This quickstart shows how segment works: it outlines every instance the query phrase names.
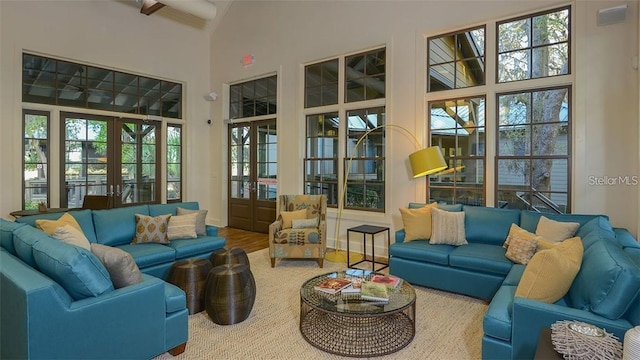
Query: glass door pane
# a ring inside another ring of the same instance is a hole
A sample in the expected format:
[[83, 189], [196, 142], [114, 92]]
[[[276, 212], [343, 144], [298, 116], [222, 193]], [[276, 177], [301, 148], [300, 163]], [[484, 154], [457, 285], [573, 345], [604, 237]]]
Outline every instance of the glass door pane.
[[230, 152], [231, 160], [230, 164], [231, 168], [230, 179], [230, 197], [240, 199], [249, 199], [251, 190], [250, 171], [250, 144], [251, 140], [250, 135], [250, 126], [241, 126], [231, 129], [231, 135]]
[[267, 123], [263, 123], [257, 126], [257, 170], [258, 174], [257, 185], [258, 187], [257, 200], [269, 200], [276, 201], [277, 177], [277, 131], [275, 121]]
[[156, 184], [158, 168], [157, 163], [158, 146], [157, 138], [158, 130], [156, 125], [133, 120], [119, 121], [120, 141], [119, 147], [120, 163], [119, 179], [117, 187], [118, 195], [116, 200], [123, 204], [145, 203], [156, 202], [158, 197]]

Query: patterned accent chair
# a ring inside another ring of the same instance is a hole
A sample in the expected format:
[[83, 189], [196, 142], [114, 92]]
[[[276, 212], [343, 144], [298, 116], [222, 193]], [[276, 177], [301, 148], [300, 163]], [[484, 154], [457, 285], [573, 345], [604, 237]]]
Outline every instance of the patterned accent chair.
[[305, 258], [316, 259], [320, 268], [322, 268], [326, 250], [326, 197], [322, 195], [279, 195], [276, 211], [276, 220], [269, 227], [269, 246], [271, 261], [271, 267], [275, 266], [276, 258]]

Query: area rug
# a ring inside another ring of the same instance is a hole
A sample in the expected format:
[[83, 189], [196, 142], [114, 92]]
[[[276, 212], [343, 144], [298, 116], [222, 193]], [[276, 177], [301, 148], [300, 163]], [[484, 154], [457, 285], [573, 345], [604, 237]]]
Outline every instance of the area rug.
[[[319, 268], [315, 261], [295, 260], [278, 260], [275, 268], [271, 268], [267, 249], [249, 254], [250, 267], [256, 281], [256, 299], [251, 313], [246, 320], [237, 324], [224, 326], [213, 323], [205, 311], [189, 316], [189, 337], [185, 353], [175, 357], [167, 353], [160, 355], [156, 359], [346, 359], [319, 350], [305, 341], [299, 332], [300, 287], [308, 278], [325, 273], [345, 269], [347, 264], [324, 261], [324, 268]], [[406, 347], [393, 354], [378, 358], [397, 359], [481, 359], [482, 319], [488, 305], [484, 301], [460, 295], [414, 286], [416, 293], [416, 334], [414, 340]]]

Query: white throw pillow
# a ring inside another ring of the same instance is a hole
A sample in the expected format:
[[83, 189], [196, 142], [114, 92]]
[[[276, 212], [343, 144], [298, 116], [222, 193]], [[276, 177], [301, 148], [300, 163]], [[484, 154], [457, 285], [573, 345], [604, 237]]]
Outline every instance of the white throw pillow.
[[130, 285], [139, 283], [143, 281], [142, 275], [137, 265], [130, 254], [120, 249], [100, 244], [93, 243], [95, 244], [91, 244], [91, 251], [103, 264], [109, 273], [110, 277], [115, 289], [121, 288]]
[[292, 228], [295, 229], [299, 229], [314, 228], [318, 227], [318, 218], [316, 217], [317, 218], [307, 219], [292, 219]]
[[464, 226], [464, 212], [449, 212], [435, 208], [431, 208], [432, 220], [432, 233], [429, 242], [431, 244], [445, 244], [457, 246], [467, 244]]
[[82, 232], [70, 224], [67, 224], [63, 226], [55, 229], [52, 235], [55, 238], [63, 242], [73, 245], [78, 246], [90, 251], [90, 242]]
[[177, 215], [185, 215], [193, 213], [197, 213], [196, 222], [196, 234], [199, 236], [207, 236], [206, 229], [206, 217], [209, 210], [196, 210], [186, 209], [178, 207], [177, 210]]
[[536, 231], [536, 235], [542, 236], [546, 240], [553, 243], [557, 243], [573, 237], [578, 228], [580, 224], [573, 222], [564, 222], [556, 221], [549, 219], [544, 216], [541, 216], [537, 225]]
[[169, 220], [168, 225], [167, 235], [169, 240], [191, 238], [197, 238], [196, 227], [197, 213], [190, 213], [192, 214], [171, 216]]

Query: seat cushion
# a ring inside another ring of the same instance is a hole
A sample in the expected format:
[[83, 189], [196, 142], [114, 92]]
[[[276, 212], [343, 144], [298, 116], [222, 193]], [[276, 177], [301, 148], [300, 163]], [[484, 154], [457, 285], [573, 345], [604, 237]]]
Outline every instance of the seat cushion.
[[165, 281], [165, 294], [166, 314], [171, 313], [176, 311], [180, 311], [186, 308], [186, 296], [183, 290], [172, 284]]
[[144, 268], [159, 264], [163, 264], [175, 261], [175, 250], [168, 246], [156, 243], [146, 243], [144, 244], [129, 244], [117, 246], [119, 248], [129, 253], [133, 258], [140, 269], [144, 269]]
[[506, 250], [500, 245], [493, 245], [474, 243], [470, 243], [456, 248], [449, 254], [449, 264], [454, 267], [470, 270], [488, 273], [502, 274], [506, 275], [512, 267], [512, 262], [505, 257]]
[[429, 244], [428, 240], [417, 240], [406, 243], [395, 243], [390, 245], [389, 253], [391, 257], [395, 257], [443, 265], [449, 265], [449, 255], [456, 247], [452, 245], [438, 244], [435, 245]]
[[204, 237], [200, 237], [193, 239], [181, 239], [171, 240], [167, 246], [175, 250], [175, 256], [176, 260], [189, 258], [195, 255], [199, 255], [208, 253], [224, 247], [226, 243], [224, 238], [220, 237], [215, 237], [208, 236]]

